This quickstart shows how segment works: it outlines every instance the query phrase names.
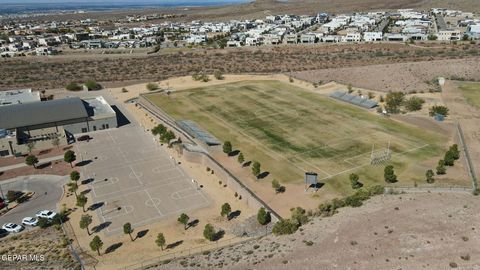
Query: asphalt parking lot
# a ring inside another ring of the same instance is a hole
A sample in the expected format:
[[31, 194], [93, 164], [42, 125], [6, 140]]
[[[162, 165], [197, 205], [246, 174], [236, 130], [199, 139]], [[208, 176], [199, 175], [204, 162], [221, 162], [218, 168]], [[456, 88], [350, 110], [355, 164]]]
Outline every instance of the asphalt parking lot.
[[122, 232], [123, 224], [129, 222], [136, 227], [157, 221], [169, 216], [208, 206], [211, 202], [207, 195], [196, 187], [192, 182], [192, 178], [178, 165], [160, 145], [154, 141], [154, 137], [138, 125], [129, 125], [120, 128], [97, 132], [90, 134], [92, 140], [76, 143], [77, 162], [81, 162], [79, 168], [82, 174], [82, 179], [88, 183], [93, 201], [86, 204], [92, 205], [102, 222], [101, 227], [107, 235], [111, 235]]
[[[23, 176], [13, 179], [0, 182], [4, 195], [8, 190], [12, 190], [28, 192], [36, 192], [30, 200], [19, 205], [0, 217], [0, 226], [9, 222], [15, 223], [20, 225], [23, 218], [29, 216], [34, 218], [37, 211], [44, 210], [52, 210], [58, 212], [57, 204], [63, 193], [63, 185], [69, 180], [69, 176], [50, 176], [37, 175], [33, 176]], [[26, 229], [30, 230], [31, 228], [27, 226]]]

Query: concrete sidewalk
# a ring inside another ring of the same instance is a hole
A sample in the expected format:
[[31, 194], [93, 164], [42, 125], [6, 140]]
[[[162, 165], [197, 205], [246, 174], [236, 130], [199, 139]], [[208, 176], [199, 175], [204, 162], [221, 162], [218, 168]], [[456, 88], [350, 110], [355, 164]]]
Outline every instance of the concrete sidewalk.
[[[10, 170], [24, 167], [28, 166], [27, 164], [23, 163], [19, 163], [17, 164], [12, 165], [1, 167], [0, 166], [0, 171], [6, 171]], [[56, 156], [43, 159], [40, 159], [38, 164], [37, 165], [37, 166], [41, 164], [58, 160], [63, 160], [64, 156], [65, 155], [60, 155]]]

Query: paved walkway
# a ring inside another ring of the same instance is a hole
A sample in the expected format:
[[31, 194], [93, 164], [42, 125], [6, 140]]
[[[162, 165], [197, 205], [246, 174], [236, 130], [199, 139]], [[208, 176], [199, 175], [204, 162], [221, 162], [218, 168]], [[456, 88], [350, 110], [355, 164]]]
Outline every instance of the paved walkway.
[[[19, 168], [23, 167], [28, 166], [27, 164], [23, 163], [19, 163], [17, 164], [10, 165], [8, 166], [0, 167], [0, 171], [5, 171]], [[60, 160], [64, 158], [64, 155], [60, 155], [56, 156], [43, 159], [40, 159], [38, 164], [42, 164], [53, 161]]]

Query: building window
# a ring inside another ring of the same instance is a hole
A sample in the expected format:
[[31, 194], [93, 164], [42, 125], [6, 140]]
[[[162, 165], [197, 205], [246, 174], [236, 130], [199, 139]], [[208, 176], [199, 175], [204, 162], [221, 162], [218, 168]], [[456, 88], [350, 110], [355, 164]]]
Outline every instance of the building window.
[[9, 151], [7, 150], [0, 150], [0, 156], [8, 156], [9, 155]]
[[87, 128], [83, 128], [81, 129], [82, 131], [80, 132], [85, 133], [87, 132]]
[[93, 126], [93, 130], [96, 131], [97, 130], [96, 126]]
[[106, 128], [109, 129], [109, 124], [106, 124]]
[[102, 129], [105, 129], [106, 128], [104, 123], [103, 125], [102, 123]]

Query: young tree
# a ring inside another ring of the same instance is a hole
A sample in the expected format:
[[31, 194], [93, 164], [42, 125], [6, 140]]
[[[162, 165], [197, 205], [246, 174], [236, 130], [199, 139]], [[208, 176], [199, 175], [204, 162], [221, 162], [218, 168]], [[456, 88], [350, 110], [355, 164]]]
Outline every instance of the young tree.
[[243, 164], [245, 160], [244, 157], [243, 153], [240, 152], [238, 156], [237, 161], [241, 164]]
[[146, 85], [146, 89], [150, 91], [153, 91], [158, 89], [159, 87], [159, 85], [157, 83], [151, 82], [147, 84]]
[[384, 172], [384, 178], [387, 183], [393, 183], [397, 182], [397, 176], [395, 175], [394, 168], [392, 165], [389, 165], [385, 167]]
[[349, 178], [351, 183], [351, 187], [354, 189], [362, 188], [363, 184], [359, 182], [359, 176], [357, 174], [353, 173], [351, 174], [350, 174]]
[[230, 141], [225, 141], [223, 145], [223, 152], [227, 154], [230, 154], [232, 151], [232, 145]]
[[75, 170], [71, 172], [70, 175], [70, 179], [73, 181], [77, 182], [80, 178], [80, 173], [77, 171]]
[[157, 238], [155, 242], [156, 242], [157, 246], [161, 247], [162, 252], [166, 243], [166, 240], [163, 233], [159, 233], [157, 236]]
[[257, 178], [261, 171], [261, 166], [259, 162], [258, 161], [254, 161], [252, 167], [252, 174]]
[[133, 239], [131, 233], [132, 235], [133, 230], [131, 224], [127, 222], [123, 226], [123, 230], [124, 234], [128, 234], [132, 242], [133, 241], [135, 240]]
[[60, 144], [60, 139], [58, 138], [54, 138], [52, 141], [52, 145], [58, 148]]
[[69, 192], [74, 192], [74, 193], [76, 197], [77, 198], [78, 198], [77, 189], [78, 191], [78, 186], [77, 182], [71, 181], [73, 182], [68, 183], [69, 188]]
[[446, 173], [445, 163], [444, 160], [439, 160], [437, 167], [436, 166], [436, 171], [437, 175], [442, 175]]
[[72, 169], [73, 167], [72, 163], [76, 160], [76, 156], [74, 151], [70, 150], [69, 150], [65, 152], [64, 157], [64, 161], [70, 164], [71, 166]]
[[258, 211], [257, 216], [257, 220], [261, 225], [265, 225], [271, 221], [271, 218], [270, 213], [265, 210], [265, 208], [261, 207]]
[[278, 191], [281, 186], [278, 180], [274, 179], [272, 181], [272, 187], [278, 194]]
[[231, 205], [230, 207], [229, 203], [224, 203], [221, 207], [221, 215], [222, 217], [226, 217], [228, 221], [229, 217], [229, 216], [231, 212]]
[[188, 229], [187, 228], [187, 225], [189, 220], [189, 216], [187, 214], [183, 213], [182, 213], [177, 220], [179, 220], [177, 221], [184, 225], [184, 230]]
[[350, 85], [349, 83], [347, 87], [348, 93], [352, 93], [353, 91], [351, 83]]
[[418, 111], [422, 109], [422, 106], [425, 102], [425, 100], [421, 98], [414, 96], [408, 99], [407, 99], [403, 102], [404, 106], [407, 111]]
[[89, 230], [89, 226], [92, 222], [92, 216], [87, 214], [88, 215], [82, 215], [80, 220], [79, 225], [81, 229], [86, 229], [89, 236], [91, 234]]
[[204, 228], [203, 235], [206, 239], [210, 241], [214, 241], [215, 240], [216, 232], [214, 228], [211, 224], [206, 224]]
[[26, 145], [28, 149], [28, 150], [30, 154], [35, 147], [36, 143], [35, 141], [34, 141], [29, 141]]
[[103, 244], [103, 243], [99, 236], [97, 234], [92, 240], [90, 243], [90, 247], [92, 250], [93, 251], [97, 251], [99, 256], [100, 256], [100, 249], [102, 248]]
[[37, 168], [36, 165], [37, 165], [39, 161], [37, 157], [34, 155], [28, 155], [25, 160], [25, 162], [28, 166], [32, 166], [36, 169]]
[[442, 116], [446, 117], [448, 116], [449, 110], [446, 106], [439, 105], [435, 105], [430, 108], [429, 113], [430, 116], [435, 116], [435, 114], [444, 115]]
[[444, 164], [447, 166], [453, 166], [454, 164], [455, 159], [454, 157], [454, 153], [450, 150], [446, 152], [444, 158]]
[[405, 94], [402, 92], [391, 92], [386, 95], [386, 101], [385, 99], [386, 104], [385, 107], [388, 112], [391, 113], [395, 114], [400, 112], [400, 107], [403, 102]]
[[449, 151], [452, 152], [452, 155], [455, 160], [458, 160], [460, 157], [460, 152], [458, 148], [458, 145], [457, 144], [453, 144], [450, 148]]
[[433, 170], [430, 169], [426, 171], [426, 182], [429, 183], [434, 183], [435, 179], [434, 178], [434, 174]]
[[78, 207], [82, 207], [83, 211], [83, 212], [87, 212], [85, 210], [85, 206], [87, 202], [87, 197], [83, 194], [81, 194], [77, 197], [76, 204]]

